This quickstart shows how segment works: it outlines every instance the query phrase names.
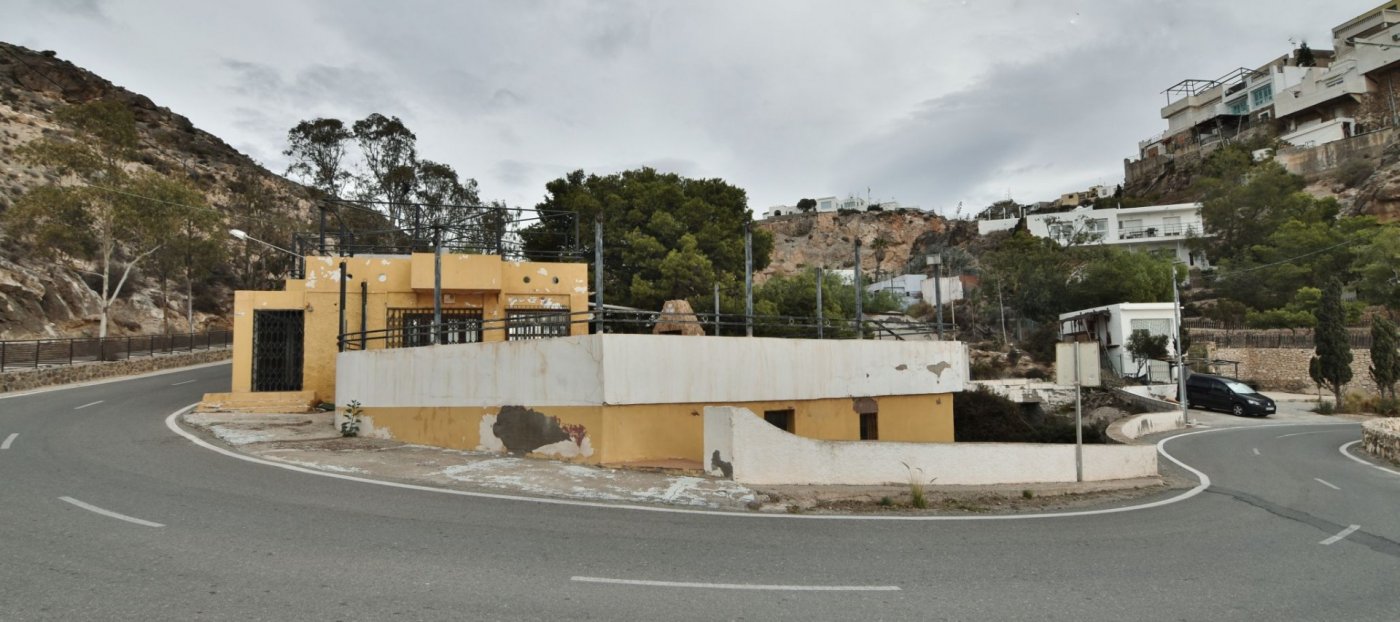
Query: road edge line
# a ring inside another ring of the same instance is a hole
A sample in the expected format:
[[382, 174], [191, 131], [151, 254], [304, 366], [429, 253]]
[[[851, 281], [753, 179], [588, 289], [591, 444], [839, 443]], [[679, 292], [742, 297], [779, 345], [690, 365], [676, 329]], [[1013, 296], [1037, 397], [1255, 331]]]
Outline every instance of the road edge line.
[[1339, 447], [1339, 452], [1344, 456], [1353, 461], [1378, 470], [1395, 475], [1400, 476], [1400, 472], [1380, 465], [1374, 464], [1368, 461], [1352, 455], [1348, 450], [1351, 446], [1361, 443], [1359, 439], [1344, 444]]

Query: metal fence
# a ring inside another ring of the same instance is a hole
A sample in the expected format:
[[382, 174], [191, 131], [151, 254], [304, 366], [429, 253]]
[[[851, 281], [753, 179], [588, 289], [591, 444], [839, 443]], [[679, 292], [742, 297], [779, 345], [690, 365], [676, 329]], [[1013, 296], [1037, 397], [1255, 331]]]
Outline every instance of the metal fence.
[[[1315, 348], [1314, 332], [1311, 328], [1289, 329], [1225, 329], [1195, 328], [1187, 324], [1185, 328], [1192, 343], [1214, 342], [1218, 348]], [[1369, 349], [1371, 345], [1370, 329], [1366, 327], [1352, 327], [1347, 329], [1349, 345], [1353, 349]]]
[[[348, 332], [341, 336], [341, 348], [347, 350], [422, 346], [431, 344], [434, 331], [440, 344], [480, 341], [481, 335], [499, 333], [507, 340], [535, 339], [570, 335], [574, 326], [582, 326], [590, 333], [652, 334], [656, 332], [720, 336], [744, 336], [750, 333], [758, 337], [812, 338], [821, 339], [934, 340], [939, 328], [933, 323], [892, 321], [877, 319], [856, 320], [785, 316], [754, 316], [747, 318], [741, 314], [715, 314], [711, 313], [671, 314], [650, 311], [609, 309], [605, 311], [570, 312], [566, 309], [554, 310], [531, 309], [526, 312], [512, 313], [501, 319], [472, 320], [471, 328], [478, 337], [465, 340], [454, 338], [459, 326], [444, 310], [443, 325], [435, 331], [429, 318], [425, 321], [405, 321], [380, 329]], [[947, 339], [957, 339], [953, 326], [945, 325]], [[428, 310], [413, 310], [420, 313], [432, 313]]]
[[221, 330], [202, 333], [129, 336], [125, 337], [52, 339], [0, 341], [0, 371], [14, 369], [69, 365], [86, 362], [127, 360], [136, 357], [230, 347], [233, 340], [233, 331]]

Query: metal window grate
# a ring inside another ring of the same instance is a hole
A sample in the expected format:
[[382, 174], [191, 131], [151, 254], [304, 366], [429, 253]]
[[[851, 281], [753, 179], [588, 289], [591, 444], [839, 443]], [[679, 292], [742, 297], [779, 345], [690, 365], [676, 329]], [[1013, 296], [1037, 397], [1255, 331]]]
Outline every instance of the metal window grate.
[[[434, 317], [433, 308], [389, 308], [387, 324], [391, 331], [388, 337], [389, 342], [388, 347], [418, 347], [432, 344], [432, 328]], [[482, 311], [478, 309], [443, 309], [438, 343], [443, 344], [477, 343], [482, 341]]]
[[566, 309], [511, 309], [507, 310], [507, 340], [539, 339], [568, 336], [570, 332], [570, 312]]

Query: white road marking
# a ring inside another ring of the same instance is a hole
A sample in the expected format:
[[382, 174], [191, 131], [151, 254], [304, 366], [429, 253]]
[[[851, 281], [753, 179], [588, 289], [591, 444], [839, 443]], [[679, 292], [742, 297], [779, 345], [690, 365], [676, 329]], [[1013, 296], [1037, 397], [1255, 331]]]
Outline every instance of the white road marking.
[[1348, 451], [1349, 447], [1361, 443], [1360, 439], [1343, 444], [1339, 448], [1339, 452], [1347, 458], [1359, 463], [1379, 470], [1388, 473], [1395, 475], [1400, 475], [1400, 471], [1377, 465], [1352, 455]]
[[1319, 478], [1312, 478], [1316, 481], [1326, 486], [1335, 490], [1341, 490], [1339, 487], [1326, 481]]
[[5, 450], [9, 449], [14, 441], [19, 435], [18, 433], [12, 433], [7, 436], [3, 442], [0, 442], [0, 450]]
[[1335, 535], [1327, 538], [1318, 543], [1322, 545], [1331, 545], [1347, 537], [1359, 529], [1360, 526], [1353, 524]]
[[1252, 448], [1252, 451], [1253, 455], [1257, 456], [1261, 455], [1259, 449], [1257, 448]]
[[84, 409], [85, 408], [99, 404], [104, 402], [104, 400], [98, 400], [93, 402], [76, 407], [74, 410]]
[[901, 591], [900, 586], [886, 585], [858, 586], [790, 585], [740, 584], [692, 582], [679, 582], [643, 580], [618, 579], [595, 577], [573, 576], [570, 581], [589, 583], [617, 584], [639, 586], [739, 590], [780, 591]]
[[106, 516], [139, 525], [151, 527], [164, 527], [165, 525], [125, 515], [91, 505], [67, 496], [59, 497], [60, 501], [61, 500], [89, 511]]
[[1286, 434], [1275, 437], [1277, 439], [1305, 435], [1319, 434], [1326, 433], [1330, 432], [1330, 430], [1325, 430], [1321, 431], [1303, 432]]
[[178, 386], [195, 382], [198, 380], [196, 379], [192, 379], [190, 380], [174, 383], [173, 383], [169, 386]]

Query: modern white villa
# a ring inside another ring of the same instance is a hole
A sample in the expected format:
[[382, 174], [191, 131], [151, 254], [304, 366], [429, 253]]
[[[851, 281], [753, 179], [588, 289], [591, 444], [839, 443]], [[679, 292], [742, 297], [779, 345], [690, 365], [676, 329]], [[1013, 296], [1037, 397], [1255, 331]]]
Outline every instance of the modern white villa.
[[[1087, 206], [1060, 212], [1027, 214], [1025, 218], [1027, 229], [1034, 236], [1052, 238], [1065, 245], [1086, 244], [1101, 244], [1118, 245], [1134, 251], [1158, 251], [1171, 252], [1177, 261], [1193, 268], [1209, 268], [1205, 255], [1190, 250], [1187, 239], [1204, 236], [1201, 206], [1198, 202], [1133, 208], [1095, 209]], [[981, 235], [1014, 229], [1021, 218], [978, 220], [978, 230]]]
[[1144, 330], [1153, 335], [1169, 336], [1168, 345], [1169, 356], [1175, 356], [1175, 337], [1176, 333], [1175, 304], [1168, 303], [1124, 303], [1069, 312], [1060, 315], [1060, 334], [1062, 340], [1091, 340], [1100, 342], [1109, 366], [1121, 376], [1145, 375], [1154, 380], [1166, 380], [1170, 374], [1168, 363], [1160, 361], [1139, 361], [1128, 352], [1126, 346], [1133, 331]]

